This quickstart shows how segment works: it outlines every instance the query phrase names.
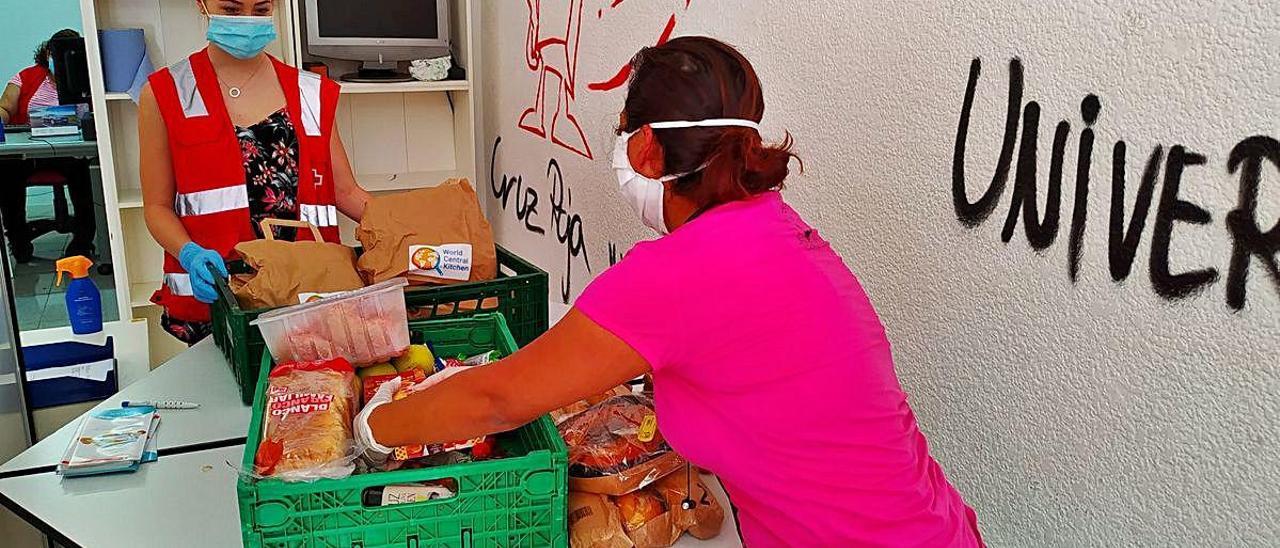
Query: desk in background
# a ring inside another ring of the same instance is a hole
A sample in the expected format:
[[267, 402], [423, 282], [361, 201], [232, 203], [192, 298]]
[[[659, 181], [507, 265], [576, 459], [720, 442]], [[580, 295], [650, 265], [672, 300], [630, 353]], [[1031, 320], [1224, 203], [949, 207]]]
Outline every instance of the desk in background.
[[96, 141], [87, 141], [78, 136], [65, 136], [41, 138], [33, 138], [30, 132], [7, 133], [5, 142], [0, 143], [0, 157], [31, 159], [36, 158], [67, 157], [95, 157], [99, 154]]

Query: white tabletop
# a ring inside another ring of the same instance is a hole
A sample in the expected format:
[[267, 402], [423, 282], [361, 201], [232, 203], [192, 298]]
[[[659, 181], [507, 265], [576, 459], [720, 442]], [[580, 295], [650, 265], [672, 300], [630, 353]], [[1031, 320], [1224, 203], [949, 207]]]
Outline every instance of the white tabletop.
[[[235, 489], [236, 471], [226, 463], [240, 463], [244, 445], [160, 457], [157, 462], [143, 465], [138, 473], [63, 479], [52, 472], [0, 479], [0, 496], [25, 509], [29, 515], [60, 534], [62, 541], [85, 547], [232, 547], [241, 545], [240, 522]], [[727, 499], [718, 481], [711, 475], [702, 479], [718, 498], [725, 510], [725, 519], [719, 536], [706, 542], [684, 535], [675, 547], [728, 548], [741, 546]]]
[[136, 473], [64, 479], [52, 472], [0, 479], [0, 495], [26, 512], [25, 520], [43, 522], [43, 529], [56, 531], [52, 539], [75, 546], [98, 548], [129, 547], [232, 547], [241, 545], [239, 519], [235, 489], [237, 474], [226, 462], [239, 463], [244, 445], [160, 457], [160, 461], [144, 464]]
[[5, 134], [5, 142], [0, 143], [0, 157], [9, 156], [16, 156], [28, 158], [45, 157], [78, 156], [97, 156], [97, 142], [83, 140], [79, 135], [71, 136], [55, 136], [39, 138], [33, 138], [30, 133], [25, 131]]
[[[157, 441], [159, 450], [163, 453], [190, 447], [244, 439], [252, 410], [243, 404], [231, 369], [210, 337], [158, 367], [138, 381], [97, 405], [94, 410], [120, 406], [122, 401], [165, 399], [189, 401], [202, 404], [198, 410], [163, 410]], [[74, 420], [0, 467], [0, 475], [10, 475], [23, 471], [56, 465], [79, 427], [80, 420]]]
[[[158, 441], [162, 455], [157, 462], [144, 464], [137, 473], [65, 479], [41, 468], [56, 465], [80, 422], [75, 420], [0, 468], [0, 493], [0, 503], [21, 509], [19, 515], [64, 544], [91, 547], [231, 547], [240, 545], [240, 523], [235, 489], [236, 471], [226, 463], [239, 464], [244, 450], [243, 443], [207, 449], [198, 446], [226, 442], [245, 437], [251, 409], [241, 403], [237, 386], [225, 360], [209, 339], [177, 356], [95, 408], [113, 407], [128, 399], [178, 399], [202, 403], [201, 409], [164, 411]], [[725, 548], [741, 546], [726, 495], [716, 478], [707, 475], [703, 480], [716, 495], [726, 511], [720, 536], [706, 542], [685, 535], [675, 546]], [[558, 320], [568, 308], [552, 305], [552, 318]], [[184, 449], [192, 449], [176, 455], [164, 452]]]

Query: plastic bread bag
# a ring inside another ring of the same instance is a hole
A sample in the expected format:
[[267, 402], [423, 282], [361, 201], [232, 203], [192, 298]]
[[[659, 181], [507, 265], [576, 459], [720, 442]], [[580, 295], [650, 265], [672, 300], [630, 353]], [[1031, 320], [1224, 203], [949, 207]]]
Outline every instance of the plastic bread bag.
[[635, 491], [683, 467], [685, 462], [672, 451], [658, 430], [652, 400], [644, 396], [634, 395], [622, 395], [605, 400], [560, 423], [558, 429], [569, 448], [569, 473], [571, 490], [613, 495], [621, 495]]
[[352, 426], [359, 399], [358, 381], [351, 364], [341, 357], [325, 361], [297, 362], [281, 364], [269, 373], [264, 412], [263, 438], [255, 456], [255, 474], [265, 477], [272, 477], [288, 481], [310, 481], [323, 478], [338, 479], [349, 476], [354, 469], [353, 462], [356, 456]]
[[568, 419], [586, 410], [592, 406], [610, 398], [616, 396], [632, 394], [630, 387], [626, 385], [621, 385], [599, 395], [587, 398], [550, 412], [551, 419], [558, 425]]
[[640, 491], [614, 498], [613, 502], [617, 506], [622, 524], [632, 543], [638, 548], [654, 548], [672, 546], [686, 532], [697, 539], [706, 540], [719, 536], [724, 520], [724, 511], [716, 497], [699, 478], [681, 473], [667, 476], [655, 484]]

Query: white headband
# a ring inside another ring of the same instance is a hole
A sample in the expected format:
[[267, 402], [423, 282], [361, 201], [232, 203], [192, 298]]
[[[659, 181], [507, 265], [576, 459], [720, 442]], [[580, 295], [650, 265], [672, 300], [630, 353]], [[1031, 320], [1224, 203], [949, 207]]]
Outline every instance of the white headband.
[[742, 119], [721, 118], [719, 119], [710, 119], [694, 121], [672, 121], [654, 122], [647, 124], [653, 129], [669, 129], [699, 127], [724, 127], [728, 126], [743, 127], [753, 129], [759, 132], [760, 128], [759, 123], [750, 120]]

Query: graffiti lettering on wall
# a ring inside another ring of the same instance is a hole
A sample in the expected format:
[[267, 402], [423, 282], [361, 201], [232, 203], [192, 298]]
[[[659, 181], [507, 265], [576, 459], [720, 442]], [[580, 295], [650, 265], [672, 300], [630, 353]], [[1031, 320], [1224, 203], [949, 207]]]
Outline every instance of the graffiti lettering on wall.
[[624, 257], [625, 253], [620, 251], [614, 242], [609, 242], [607, 246], [609, 265], [614, 266]]
[[[539, 76], [531, 106], [522, 111], [517, 124], [519, 128], [591, 160], [594, 155], [585, 133], [573, 110], [577, 95], [578, 62], [581, 46], [584, 0], [526, 0], [528, 19], [524, 56], [527, 69]], [[614, 76], [606, 80], [589, 84], [588, 88], [593, 91], [606, 92], [622, 86], [629, 76], [630, 66], [626, 63]], [[672, 13], [658, 39], [657, 44], [665, 43], [674, 29], [676, 20]], [[623, 0], [611, 0], [607, 8], [613, 9], [622, 4]], [[686, 10], [692, 0], [681, 0]], [[603, 18], [602, 9], [597, 11], [597, 18]]]
[[[504, 174], [499, 182], [494, 171], [495, 165], [491, 163], [489, 176], [491, 190], [495, 199], [499, 199], [503, 210], [507, 210], [510, 205], [514, 205], [517, 220], [523, 221], [525, 229], [536, 234], [545, 234], [545, 229], [537, 225], [534, 220], [538, 212], [537, 208], [539, 196], [534, 188], [524, 186], [522, 176], [508, 176]], [[496, 158], [501, 141], [501, 137], [497, 137], [492, 150], [493, 157]], [[513, 190], [515, 198], [513, 202], [509, 203]]]
[[[1035, 100], [1023, 104], [1023, 64], [1016, 58], [1009, 63], [1008, 100], [1002, 144], [991, 182], [975, 202], [969, 199], [965, 165], [970, 116], [981, 69], [980, 58], [972, 61], [958, 126], [953, 159], [952, 184], [953, 207], [958, 220], [966, 227], [975, 228], [991, 216], [1006, 189], [1017, 143], [1018, 149], [1010, 206], [1001, 235], [1003, 242], [1010, 242], [1021, 217], [1024, 234], [1032, 248], [1042, 254], [1052, 246], [1059, 234], [1063, 171], [1071, 123], [1063, 119], [1056, 125], [1051, 147], [1044, 211], [1039, 211], [1038, 155], [1040, 106]], [[1121, 282], [1129, 276], [1155, 202], [1148, 267], [1153, 290], [1164, 299], [1179, 300], [1199, 293], [1221, 280], [1219, 267], [1209, 266], [1174, 272], [1170, 260], [1175, 225], [1210, 225], [1215, 219], [1211, 212], [1181, 195], [1189, 171], [1212, 168], [1208, 158], [1185, 145], [1155, 146], [1148, 156], [1136, 189], [1133, 211], [1126, 211], [1127, 145], [1122, 139], [1113, 145], [1108, 232], [1108, 270], [1113, 281]], [[1274, 289], [1280, 292], [1280, 269], [1276, 263], [1280, 247], [1280, 219], [1265, 232], [1257, 215], [1263, 169], [1280, 169], [1280, 141], [1268, 136], [1250, 136], [1233, 146], [1221, 165], [1227, 174], [1238, 179], [1237, 204], [1222, 220], [1232, 241], [1226, 268], [1226, 303], [1235, 312], [1245, 307], [1250, 272], [1256, 261]], [[1072, 211], [1068, 236], [1068, 276], [1072, 283], [1078, 282], [1087, 218], [1095, 126], [1103, 109], [1100, 98], [1091, 94], [1083, 98], [1079, 111], [1083, 124], [1078, 143]]]
[[[559, 163], [554, 157], [547, 162], [546, 175], [551, 184], [551, 221], [556, 239], [564, 247], [566, 267], [561, 279], [561, 295], [563, 303], [568, 304], [572, 288], [572, 277], [574, 260], [580, 258], [588, 273], [592, 271], [587, 255], [586, 240], [584, 233], [584, 224], [580, 215], [572, 211], [572, 189], [567, 188]], [[523, 176], [503, 174], [499, 177], [496, 169], [502, 137], [495, 138], [490, 159], [489, 172], [490, 191], [504, 211], [512, 210], [527, 232], [546, 237], [546, 229], [536, 220], [540, 195], [536, 188], [526, 184]]]
[[565, 273], [562, 277], [561, 290], [562, 301], [568, 305], [571, 291], [572, 269], [574, 258], [580, 257], [590, 274], [591, 268], [586, 251], [586, 244], [583, 232], [583, 224], [580, 215], [569, 210], [572, 205], [572, 189], [567, 188], [558, 162], [553, 157], [548, 163], [546, 175], [552, 181], [552, 218], [558, 242], [564, 246], [566, 263]]

